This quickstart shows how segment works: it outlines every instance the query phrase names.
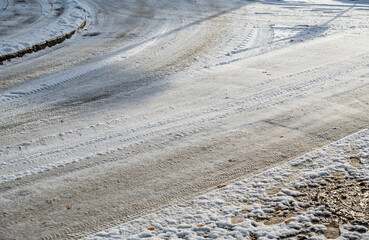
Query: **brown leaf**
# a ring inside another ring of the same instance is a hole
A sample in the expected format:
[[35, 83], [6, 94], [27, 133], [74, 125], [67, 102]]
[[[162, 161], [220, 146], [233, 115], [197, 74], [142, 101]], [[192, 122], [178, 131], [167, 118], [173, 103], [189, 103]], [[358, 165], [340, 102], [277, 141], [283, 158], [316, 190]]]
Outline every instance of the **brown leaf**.
[[70, 209], [72, 209], [72, 205], [68, 205], [67, 207], [68, 211]]
[[236, 160], [230, 159], [229, 158], [228, 162], [236, 162]]
[[217, 188], [223, 188], [227, 186], [228, 185], [224, 184], [222, 185], [218, 185]]
[[206, 225], [202, 224], [199, 224], [198, 227], [204, 227]]
[[64, 120], [60, 120], [61, 123], [64, 123]]
[[250, 233], [249, 236], [249, 240], [257, 240], [258, 238], [256, 234], [252, 233]]
[[154, 231], [156, 229], [153, 227], [149, 227], [148, 230], [150, 231]]
[[289, 223], [293, 221], [292, 219], [287, 219], [283, 222], [288, 223]]

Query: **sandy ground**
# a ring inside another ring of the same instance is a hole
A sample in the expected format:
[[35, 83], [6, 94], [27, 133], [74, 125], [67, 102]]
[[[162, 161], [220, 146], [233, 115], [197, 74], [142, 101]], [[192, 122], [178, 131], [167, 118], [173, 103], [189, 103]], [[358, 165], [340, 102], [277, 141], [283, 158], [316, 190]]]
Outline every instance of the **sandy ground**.
[[[369, 41], [367, 1], [328, 0], [290, 1], [207, 1], [131, 0], [122, 2], [93, 0], [88, 3], [84, 1], [72, 1], [86, 7], [88, 15], [86, 28], [62, 44], [0, 64], [0, 214], [0, 239], [55, 239], [78, 238], [137, 218], [176, 202], [191, 199], [218, 185], [252, 176], [368, 127], [369, 113], [368, 77]], [[21, 3], [2, 0], [0, 16], [5, 16], [7, 8], [19, 9]], [[24, 28], [17, 30], [13, 21], [6, 29], [13, 34], [23, 34]], [[59, 18], [49, 22], [37, 10], [46, 30]], [[67, 7], [69, 1], [59, 1]], [[44, 7], [49, 3], [37, 2]]]

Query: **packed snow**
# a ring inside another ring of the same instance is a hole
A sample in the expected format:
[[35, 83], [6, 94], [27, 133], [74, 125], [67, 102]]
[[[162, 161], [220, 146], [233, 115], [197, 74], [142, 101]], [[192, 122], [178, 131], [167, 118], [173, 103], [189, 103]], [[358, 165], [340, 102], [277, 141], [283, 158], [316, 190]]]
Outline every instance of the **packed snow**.
[[[365, 207], [367, 203], [358, 200], [366, 198], [367, 181], [369, 102], [369, 2], [364, 0], [211, 0], [85, 0], [0, 0], [0, 55], [14, 52], [77, 29], [74, 35], [61, 43], [23, 56], [3, 61], [0, 67], [0, 239], [37, 239], [112, 238], [206, 238], [286, 238], [290, 237], [323, 239], [331, 236], [367, 238], [366, 219], [357, 208], [350, 212], [347, 204]], [[329, 194], [328, 186], [360, 192], [359, 196], [337, 191]], [[359, 220], [355, 222], [332, 214], [333, 210]], [[78, 29], [86, 20], [86, 27]], [[324, 198], [328, 205], [321, 204]], [[314, 197], [313, 192], [322, 193]]]
[[[16, 52], [21, 50], [46, 41], [78, 29], [81, 24], [90, 16], [88, 6], [83, 1], [71, 0], [60, 0], [56, 1], [40, 0], [32, 2], [24, 1], [3, 0], [4, 4], [8, 1], [7, 5], [3, 7], [0, 17], [2, 22], [0, 29], [6, 33], [6, 35], [0, 34], [0, 56]], [[38, 10], [40, 15], [35, 15], [34, 18], [25, 18], [31, 14], [35, 14]], [[10, 26], [14, 26], [17, 30], [12, 32]], [[19, 22], [19, 18], [23, 21]]]

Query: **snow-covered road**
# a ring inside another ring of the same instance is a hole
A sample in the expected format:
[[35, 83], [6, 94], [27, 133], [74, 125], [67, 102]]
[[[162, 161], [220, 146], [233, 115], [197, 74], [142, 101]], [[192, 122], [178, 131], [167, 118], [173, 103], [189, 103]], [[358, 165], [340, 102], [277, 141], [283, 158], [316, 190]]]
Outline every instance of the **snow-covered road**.
[[[367, 1], [330, 0], [280, 1], [131, 0], [123, 1], [106, 0], [78, 1], [65, 1], [64, 13], [49, 20], [41, 10], [31, 28], [54, 30], [53, 25], [63, 19], [66, 24], [73, 19], [79, 20], [53, 33], [57, 35], [79, 25], [79, 21], [86, 18], [87, 26], [67, 41], [53, 47], [15, 59], [0, 66], [0, 193], [0, 238], [45, 239], [74, 238], [121, 223], [174, 202], [189, 198], [217, 185], [254, 174], [368, 127], [369, 112], [369, 5]], [[27, 27], [17, 29], [14, 21], [8, 26], [0, 25], [9, 32], [0, 40], [1, 48], [15, 36], [27, 36], [25, 47], [39, 41]], [[41, 9], [49, 3], [41, 1], [15, 1], [10, 6], [15, 10], [22, 8], [15, 3], [20, 2], [33, 9]], [[8, 14], [6, 1], [0, 0], [0, 19]]]

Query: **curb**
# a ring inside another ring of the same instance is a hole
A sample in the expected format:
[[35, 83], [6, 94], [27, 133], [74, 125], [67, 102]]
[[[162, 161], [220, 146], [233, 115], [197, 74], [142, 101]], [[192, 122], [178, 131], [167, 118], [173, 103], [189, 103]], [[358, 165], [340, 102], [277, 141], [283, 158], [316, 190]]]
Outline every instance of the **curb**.
[[84, 20], [79, 26], [77, 29], [70, 32], [42, 42], [16, 52], [0, 56], [0, 65], [3, 65], [4, 60], [5, 61], [9, 61], [14, 58], [22, 57], [26, 54], [29, 54], [33, 52], [37, 52], [46, 48], [46, 47], [50, 47], [54, 46], [63, 42], [67, 39], [69, 39], [77, 32], [75, 31], [82, 30], [86, 25], [86, 20]]

